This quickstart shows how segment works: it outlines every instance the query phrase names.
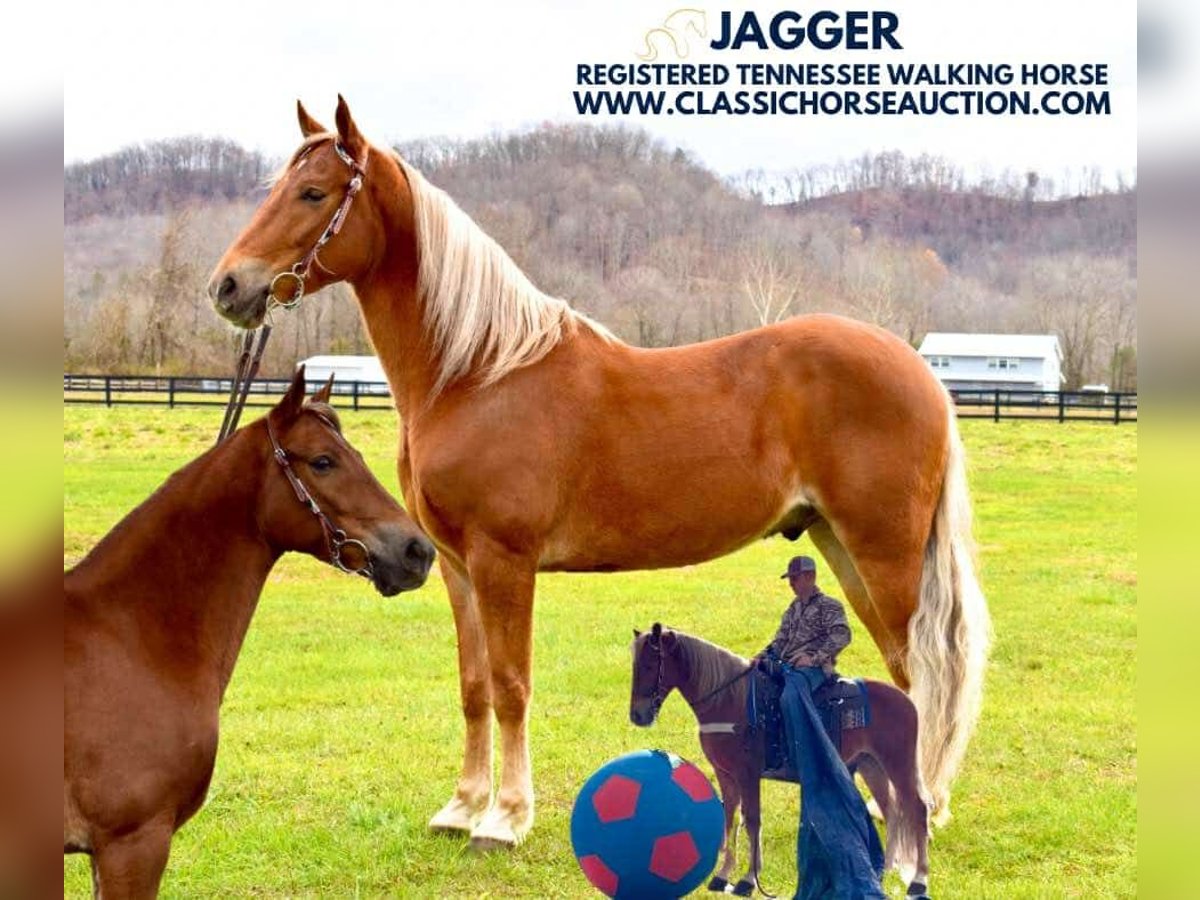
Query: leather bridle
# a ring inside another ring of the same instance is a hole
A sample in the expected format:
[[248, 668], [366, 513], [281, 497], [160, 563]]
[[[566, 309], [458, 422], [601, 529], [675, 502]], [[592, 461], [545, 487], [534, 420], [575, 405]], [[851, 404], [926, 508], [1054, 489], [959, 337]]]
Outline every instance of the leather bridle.
[[[286, 309], [291, 309], [297, 306], [305, 294], [307, 280], [314, 262], [329, 275], [336, 275], [320, 262], [318, 253], [342, 228], [354, 199], [361, 190], [366, 172], [366, 159], [361, 164], [352, 157], [339, 141], [334, 140], [334, 150], [351, 171], [352, 175], [348, 183], [342, 200], [326, 227], [308, 253], [288, 270], [276, 274], [271, 281], [268, 291], [268, 309], [276, 306]], [[278, 284], [289, 284], [289, 278], [294, 284], [294, 290], [281, 299], [276, 292]]]
[[[324, 534], [329, 554], [329, 562], [342, 572], [360, 575], [369, 579], [374, 576], [368, 548], [362, 541], [349, 537], [329, 519], [291, 466], [288, 452], [280, 445], [269, 417], [265, 420], [267, 431], [272, 446], [273, 456], [287, 478], [297, 498], [318, 519]], [[356, 547], [362, 552], [365, 562], [360, 568], [352, 568], [343, 562], [341, 554], [345, 547]], [[320, 416], [327, 426], [336, 431], [324, 417]]]

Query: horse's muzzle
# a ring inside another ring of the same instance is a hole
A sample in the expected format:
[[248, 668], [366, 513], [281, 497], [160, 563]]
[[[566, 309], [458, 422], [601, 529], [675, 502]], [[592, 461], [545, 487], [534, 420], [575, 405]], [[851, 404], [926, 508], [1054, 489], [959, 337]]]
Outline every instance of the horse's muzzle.
[[219, 270], [213, 274], [207, 286], [207, 292], [217, 313], [238, 327], [249, 329], [258, 327], [264, 319], [267, 309], [271, 272], [265, 265], [257, 261], [249, 261], [227, 270]]
[[425, 582], [436, 556], [436, 550], [430, 541], [423, 536], [400, 533], [401, 529], [385, 526], [387, 532], [369, 541], [372, 582], [381, 595], [388, 597], [421, 587]]
[[653, 724], [655, 717], [655, 709], [651, 706], [644, 707], [636, 706], [631, 706], [630, 713], [630, 720], [635, 726], [642, 727], [648, 727]]

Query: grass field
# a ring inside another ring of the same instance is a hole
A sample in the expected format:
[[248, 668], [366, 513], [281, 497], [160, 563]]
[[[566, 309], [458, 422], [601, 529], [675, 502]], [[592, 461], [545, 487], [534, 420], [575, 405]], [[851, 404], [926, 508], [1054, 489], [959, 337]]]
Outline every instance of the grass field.
[[[661, 619], [749, 655], [768, 641], [787, 602], [776, 573], [798, 546], [776, 538], [706, 565], [664, 572], [543, 576], [539, 583], [532, 738], [539, 821], [529, 839], [514, 853], [478, 857], [461, 840], [429, 835], [424, 824], [452, 792], [460, 763], [461, 737], [453, 627], [443, 587], [435, 576], [423, 590], [384, 601], [360, 580], [342, 576], [308, 558], [285, 557], [268, 583], [222, 710], [222, 742], [207, 806], [177, 835], [163, 888], [168, 897], [594, 897], [572, 859], [567, 827], [574, 793], [598, 763], [633, 748], [662, 747], [701, 762], [694, 721], [680, 698], [668, 700], [659, 724], [647, 732], [628, 724], [630, 630]], [[1135, 704], [1137, 619], [1136, 426], [968, 422], [962, 425], [970, 459], [982, 572], [996, 633], [983, 718], [955, 792], [954, 818], [933, 844], [931, 889], [937, 897], [1122, 897], [1136, 894], [1137, 753]], [[219, 410], [64, 408], [64, 563], [70, 565], [171, 472], [207, 447], [219, 424]], [[777, 893], [794, 889], [795, 788], [769, 783], [764, 796], [765, 885]], [[345, 414], [345, 431], [393, 490], [396, 432], [391, 414]], [[840, 666], [847, 673], [883, 677], [882, 662], [863, 630], [858, 627]], [[67, 896], [90, 896], [86, 857], [67, 858]], [[898, 879], [889, 875], [889, 894], [902, 895]]]

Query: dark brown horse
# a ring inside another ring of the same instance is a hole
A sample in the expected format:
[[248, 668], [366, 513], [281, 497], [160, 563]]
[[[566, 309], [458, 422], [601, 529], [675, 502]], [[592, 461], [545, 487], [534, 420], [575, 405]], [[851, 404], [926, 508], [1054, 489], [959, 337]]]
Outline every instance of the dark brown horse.
[[[466, 746], [456, 793], [430, 823], [434, 828], [470, 832], [475, 847], [514, 845], [533, 825], [534, 803], [528, 737], [535, 582], [538, 571], [612, 571], [678, 566], [713, 559], [763, 537], [811, 535], [901, 687], [909, 689], [922, 717], [922, 767], [937, 808], [946, 811], [950, 788], [980, 707], [989, 631], [987, 607], [974, 575], [968, 491], [954, 411], [944, 389], [912, 347], [881, 329], [835, 316], [806, 316], [701, 344], [652, 351], [628, 346], [563, 301], [537, 290], [501, 248], [452, 201], [394, 153], [368, 144], [342, 101], [331, 132], [299, 109], [303, 141], [253, 219], [217, 264], [208, 288], [218, 312], [244, 328], [261, 324], [271, 297], [283, 302], [339, 280], [352, 284], [400, 414], [399, 479], [409, 510], [436, 544], [455, 619]], [[499, 790], [493, 794], [493, 713], [499, 725], [503, 753]]]
[[[673, 689], [680, 691], [699, 721], [701, 746], [717, 776], [725, 812], [724, 858], [710, 889], [722, 890], [736, 863], [736, 814], [740, 805], [749, 843], [749, 865], [733, 892], [747, 897], [756, 889], [761, 890], [760, 783], [766, 760], [765, 731], [749, 729], [747, 713], [748, 661], [705, 640], [655, 624], [649, 633], [634, 632], [630, 719], [635, 725], [647, 727], [653, 723], [663, 702]], [[917, 712], [910, 699], [901, 690], [882, 682], [866, 680], [871, 719], [867, 726], [843, 731], [840, 752], [848, 767], [862, 776], [880, 808], [887, 826], [885, 865], [897, 868], [909, 883], [909, 897], [925, 897], [928, 883], [928, 804], [918, 765]]]
[[329, 384], [305, 405], [303, 369], [282, 401], [265, 417], [239, 431], [178, 472], [116, 526], [64, 579], [64, 851], [92, 854], [94, 887], [104, 899], [155, 896], [166, 863], [173, 833], [199, 809], [207, 793], [217, 750], [219, 708], [266, 577], [283, 552], [298, 551], [369, 574], [378, 591], [387, 596], [422, 585], [435, 555], [432, 546], [341, 435], [337, 417], [327, 404]]

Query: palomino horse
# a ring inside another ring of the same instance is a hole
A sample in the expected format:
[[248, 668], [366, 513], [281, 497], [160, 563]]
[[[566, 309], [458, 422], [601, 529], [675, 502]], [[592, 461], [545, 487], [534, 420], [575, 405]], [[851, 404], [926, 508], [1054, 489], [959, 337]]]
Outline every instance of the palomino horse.
[[[736, 863], [736, 812], [741, 805], [749, 847], [748, 868], [732, 892], [744, 897], [761, 888], [760, 781], [765, 768], [766, 746], [764, 730], [749, 730], [747, 717], [748, 661], [700, 638], [655, 625], [649, 633], [634, 632], [630, 719], [636, 726], [650, 727], [671, 690], [678, 690], [695, 713], [700, 727], [700, 745], [716, 772], [725, 812], [724, 859], [709, 889], [723, 892]], [[886, 866], [897, 868], [909, 882], [908, 897], [925, 899], [928, 879], [928, 810], [917, 758], [917, 712], [911, 701], [899, 688], [869, 679], [865, 684], [871, 712], [869, 725], [843, 732], [840, 753], [847, 766], [863, 776], [887, 823]]]
[[[769, 535], [810, 533], [901, 686], [910, 690], [922, 717], [923, 772], [936, 804], [943, 808], [979, 709], [989, 630], [986, 605], [973, 573], [969, 499], [954, 412], [945, 390], [910, 346], [880, 329], [835, 316], [806, 316], [701, 344], [653, 351], [629, 346], [566, 304], [537, 290], [499, 246], [446, 196], [395, 154], [368, 144], [340, 97], [332, 133], [298, 110], [303, 141], [248, 226], [219, 261], [208, 288], [219, 313], [248, 329], [262, 323], [270, 296], [283, 303], [338, 280], [352, 284], [400, 414], [399, 474], [408, 509], [437, 545], [456, 625], [466, 748], [456, 794], [431, 822], [433, 828], [471, 831], [475, 847], [516, 844], [531, 827], [534, 809], [527, 733], [535, 578], [538, 571], [607, 571], [679, 566], [711, 559]], [[492, 712], [498, 720], [503, 750], [499, 792], [492, 798]]]
[[390, 595], [422, 585], [435, 555], [432, 546], [342, 436], [325, 387], [305, 406], [303, 369], [282, 401], [264, 418], [239, 431], [172, 476], [158, 491], [121, 521], [64, 579], [64, 851], [92, 854], [94, 887], [103, 898], [155, 896], [166, 863], [173, 833], [198, 810], [206, 795], [217, 751], [219, 707], [266, 577], [282, 552], [296, 550], [369, 575], [380, 593]]

